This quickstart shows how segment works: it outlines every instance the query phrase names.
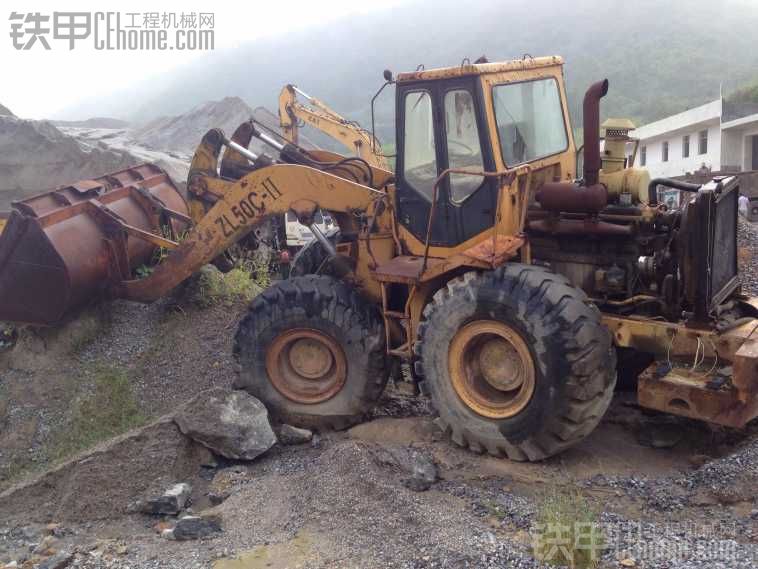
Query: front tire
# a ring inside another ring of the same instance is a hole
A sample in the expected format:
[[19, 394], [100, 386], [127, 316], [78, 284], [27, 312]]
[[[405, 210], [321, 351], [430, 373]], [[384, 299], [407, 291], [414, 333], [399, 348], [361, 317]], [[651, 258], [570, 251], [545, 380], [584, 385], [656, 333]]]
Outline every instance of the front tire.
[[494, 271], [483, 273], [468, 273], [452, 281], [436, 293], [425, 309], [416, 346], [417, 368], [445, 427], [455, 443], [475, 451], [518, 460], [537, 461], [556, 454], [578, 443], [596, 427], [610, 403], [616, 379], [615, 353], [609, 331], [602, 323], [598, 309], [590, 304], [585, 294], [563, 277], [536, 266], [509, 264]]
[[[296, 277], [311, 274], [329, 274], [328, 259], [328, 255], [319, 240], [314, 238], [305, 244], [295, 255], [292, 262], [290, 277]], [[335, 245], [339, 242], [340, 234], [339, 228], [334, 228], [327, 231], [325, 236]]]
[[352, 287], [331, 277], [309, 275], [281, 281], [262, 292], [252, 303], [248, 313], [240, 323], [235, 339], [234, 353], [240, 365], [240, 375], [234, 387], [245, 389], [265, 404], [274, 420], [300, 427], [320, 429], [344, 429], [360, 421], [374, 405], [386, 385], [389, 373], [382, 320], [375, 307], [360, 297]]

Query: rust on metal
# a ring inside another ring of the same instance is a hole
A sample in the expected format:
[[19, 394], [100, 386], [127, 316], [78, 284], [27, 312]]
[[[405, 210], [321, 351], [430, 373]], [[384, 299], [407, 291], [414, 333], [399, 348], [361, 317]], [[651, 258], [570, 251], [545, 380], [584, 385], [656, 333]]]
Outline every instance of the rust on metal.
[[[614, 343], [620, 347], [632, 348], [655, 355], [659, 360], [640, 375], [638, 386], [638, 402], [645, 407], [727, 426], [740, 428], [758, 416], [758, 321], [753, 320], [722, 333], [706, 328], [685, 328], [678, 324], [648, 319], [634, 319], [605, 315], [602, 319], [613, 335]], [[692, 363], [699, 352], [703, 364], [693, 371]], [[733, 371], [727, 373], [729, 366]]]
[[266, 350], [266, 370], [271, 383], [284, 397], [301, 404], [314, 404], [326, 401], [335, 396], [344, 386], [347, 378], [347, 361], [343, 350], [335, 339], [319, 330], [306, 328], [294, 328], [286, 331], [275, 338]]
[[473, 411], [487, 418], [504, 419], [518, 414], [530, 401], [536, 385], [536, 371], [529, 347], [520, 334], [502, 322], [491, 320], [476, 320], [462, 327], [456, 334], [450, 344], [448, 362], [452, 385], [460, 399]]
[[586, 92], [583, 102], [583, 130], [585, 138], [584, 151], [584, 184], [589, 187], [598, 184], [599, 178], [599, 172], [602, 167], [599, 136], [600, 129], [599, 112], [599, 100], [606, 95], [608, 90], [608, 80], [604, 79], [591, 85]]
[[627, 226], [610, 223], [591, 218], [582, 220], [545, 218], [545, 219], [528, 221], [527, 227], [531, 230], [556, 235], [603, 235], [610, 236], [614, 235], [623, 236], [628, 236], [632, 234], [633, 230], [631, 226]]
[[91, 180], [85, 180], [16, 202], [0, 239], [0, 320], [39, 325], [51, 325], [59, 321], [66, 313], [107, 292], [112, 284], [123, 279], [128, 279], [135, 268], [150, 262], [157, 247], [176, 247], [177, 236], [189, 225], [187, 205], [177, 188], [163, 170], [152, 164], [143, 164]]
[[535, 198], [545, 210], [559, 212], [586, 213], [597, 213], [607, 206], [608, 198], [608, 190], [603, 184], [597, 184], [590, 186], [578, 186], [569, 182], [547, 182], [540, 187], [536, 194]]
[[520, 236], [516, 236], [496, 235], [492, 240], [488, 239], [463, 252], [464, 256], [489, 264], [494, 268], [513, 258], [525, 242], [525, 238]]

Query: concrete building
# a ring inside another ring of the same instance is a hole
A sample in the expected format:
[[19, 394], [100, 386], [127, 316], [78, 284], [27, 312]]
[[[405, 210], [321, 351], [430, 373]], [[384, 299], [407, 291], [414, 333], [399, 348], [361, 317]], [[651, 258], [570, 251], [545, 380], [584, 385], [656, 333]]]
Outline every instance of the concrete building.
[[[732, 103], [721, 98], [711, 102], [639, 127], [630, 134], [640, 140], [636, 164], [648, 169], [652, 177], [666, 177], [689, 178], [701, 177], [708, 170], [712, 176], [735, 172], [758, 171], [758, 104], [748, 103]], [[758, 218], [758, 176], [744, 176], [741, 181], [741, 191], [751, 199], [750, 211]]]

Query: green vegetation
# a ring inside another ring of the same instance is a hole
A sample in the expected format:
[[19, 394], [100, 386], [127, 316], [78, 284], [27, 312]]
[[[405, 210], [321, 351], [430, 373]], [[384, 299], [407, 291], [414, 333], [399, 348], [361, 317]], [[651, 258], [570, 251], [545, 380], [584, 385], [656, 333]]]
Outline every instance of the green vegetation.
[[605, 547], [605, 538], [599, 523], [599, 511], [590, 504], [578, 491], [562, 492], [555, 490], [544, 498], [536, 517], [536, 531], [534, 535], [533, 550], [535, 558], [550, 565], [567, 566], [573, 569], [588, 569], [597, 567], [601, 554]]
[[91, 447], [104, 440], [116, 436], [145, 423], [146, 419], [142, 414], [133, 393], [128, 376], [123, 370], [102, 366], [92, 370], [93, 379], [91, 390], [79, 397], [73, 404], [69, 421], [59, 432], [50, 445], [49, 454], [52, 460], [63, 460], [80, 451]]
[[256, 255], [254, 252], [252, 257], [247, 259], [241, 263], [243, 269], [254, 284], [261, 289], [265, 289], [271, 285], [272, 269], [270, 259], [266, 256]]
[[729, 102], [738, 103], [754, 103], [758, 104], [758, 80], [753, 82], [730, 93], [726, 98]]
[[266, 270], [259, 273], [253, 273], [253, 268], [244, 266], [235, 268], [225, 274], [211, 266], [206, 266], [194, 277], [187, 290], [185, 296], [192, 303], [202, 308], [223, 304], [230, 304], [236, 302], [249, 302], [259, 291], [261, 286], [258, 282], [267, 283], [270, 278]]
[[75, 356], [93, 342], [97, 337], [101, 335], [110, 324], [111, 319], [108, 304], [99, 304], [92, 307], [86, 312], [77, 317], [75, 323], [67, 327], [66, 332], [68, 336], [68, 353]]

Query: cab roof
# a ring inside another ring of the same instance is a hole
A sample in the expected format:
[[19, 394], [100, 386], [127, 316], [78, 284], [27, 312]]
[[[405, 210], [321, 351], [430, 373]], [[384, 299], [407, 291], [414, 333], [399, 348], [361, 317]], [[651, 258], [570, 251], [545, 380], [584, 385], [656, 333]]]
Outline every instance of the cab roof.
[[438, 68], [426, 70], [419, 70], [412, 72], [399, 73], [396, 78], [396, 83], [453, 78], [457, 77], [515, 71], [522, 71], [554, 66], [563, 66], [563, 58], [559, 56], [550, 56], [533, 58], [528, 55], [521, 59], [502, 62], [474, 63], [465, 63], [455, 67]]

